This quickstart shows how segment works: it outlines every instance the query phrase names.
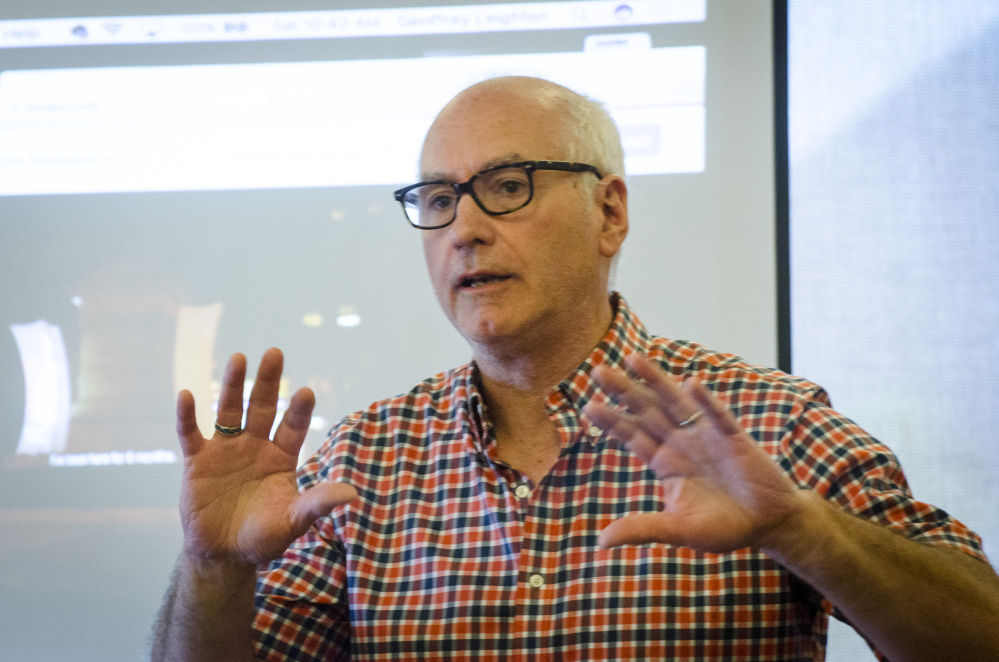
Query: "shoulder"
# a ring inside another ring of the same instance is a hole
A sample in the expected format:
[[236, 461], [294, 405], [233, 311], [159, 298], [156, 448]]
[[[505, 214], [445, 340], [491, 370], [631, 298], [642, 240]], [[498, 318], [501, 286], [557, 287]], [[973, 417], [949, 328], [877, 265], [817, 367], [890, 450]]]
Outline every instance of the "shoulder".
[[660, 367], [678, 379], [696, 379], [734, 410], [737, 416], [749, 413], [738, 409], [758, 407], [765, 402], [785, 404], [808, 398], [828, 405], [828, 398], [823, 390], [815, 384], [773, 368], [752, 364], [734, 354], [715, 351], [695, 342], [668, 339], [651, 334], [620, 294], [615, 292], [612, 299], [617, 312], [608, 338], [604, 342], [604, 360], [615, 365], [630, 351], [639, 351], [658, 363]]
[[678, 379], [696, 379], [730, 410], [744, 430], [748, 433], [789, 473], [794, 473], [792, 468], [798, 461], [807, 463], [853, 461], [860, 457], [877, 456], [879, 462], [894, 462], [890, 452], [851, 420], [834, 409], [825, 390], [811, 381], [768, 367], [752, 364], [737, 355], [714, 351], [696, 343], [652, 337], [648, 346], [648, 355]]
[[787, 414], [796, 403], [800, 406], [810, 403], [829, 406], [829, 398], [825, 391], [815, 383], [773, 368], [749, 363], [738, 355], [715, 351], [693, 342], [650, 336], [646, 351], [647, 355], [660, 364], [662, 368], [679, 379], [696, 379], [730, 407], [738, 417], [758, 413], [760, 408], [783, 411]]

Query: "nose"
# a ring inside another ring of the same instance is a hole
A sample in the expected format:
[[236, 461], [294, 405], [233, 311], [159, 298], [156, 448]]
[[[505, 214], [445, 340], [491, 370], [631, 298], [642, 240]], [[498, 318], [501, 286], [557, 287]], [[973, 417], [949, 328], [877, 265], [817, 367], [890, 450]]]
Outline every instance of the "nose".
[[471, 194], [465, 193], [458, 198], [455, 204], [455, 220], [444, 229], [450, 232], [452, 243], [457, 246], [467, 246], [475, 244], [491, 244], [495, 237], [495, 228], [493, 218], [482, 210]]

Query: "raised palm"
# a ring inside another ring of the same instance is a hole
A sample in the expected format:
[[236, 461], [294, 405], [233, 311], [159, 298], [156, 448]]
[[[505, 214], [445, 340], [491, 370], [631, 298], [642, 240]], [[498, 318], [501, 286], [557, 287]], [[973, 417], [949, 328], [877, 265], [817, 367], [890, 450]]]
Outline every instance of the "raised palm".
[[[352, 488], [343, 484], [325, 482], [299, 494], [295, 478], [297, 457], [310, 423], [315, 399], [310, 389], [300, 389], [292, 398], [288, 409], [272, 440], [270, 434], [276, 414], [283, 357], [278, 349], [270, 349], [264, 355], [250, 396], [245, 427], [239, 434], [228, 435], [218, 431], [209, 439], [203, 437], [196, 423], [193, 397], [187, 390], [179, 393], [177, 408], [177, 430], [184, 456], [184, 474], [181, 496], [181, 518], [185, 536], [185, 551], [190, 557], [207, 562], [227, 562], [254, 565], [276, 558], [319, 517], [357, 496]], [[230, 359], [225, 371], [216, 421], [221, 427], [238, 428], [243, 417], [243, 386], [247, 360], [239, 353]]]
[[[801, 508], [801, 496], [794, 485], [740, 427], [730, 412], [698, 383], [680, 385], [646, 359], [631, 355], [626, 363], [642, 384], [619, 371], [603, 368], [594, 371], [594, 376], [606, 392], [616, 395], [627, 407], [627, 412], [596, 404], [587, 405], [588, 414], [613, 437], [625, 442], [629, 449], [646, 462], [664, 486], [665, 500], [663, 512], [628, 516], [612, 524], [601, 534], [601, 545], [611, 546], [655, 541], [691, 547], [706, 552], [726, 552], [748, 546], [766, 547]], [[694, 412], [701, 412], [693, 425], [683, 423]]]

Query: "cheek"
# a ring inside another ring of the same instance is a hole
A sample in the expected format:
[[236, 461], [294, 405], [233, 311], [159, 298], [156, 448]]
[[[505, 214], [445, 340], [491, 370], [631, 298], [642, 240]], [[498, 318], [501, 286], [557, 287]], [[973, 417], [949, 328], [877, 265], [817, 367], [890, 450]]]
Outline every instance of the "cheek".
[[425, 265], [436, 294], [440, 295], [444, 281], [446, 281], [445, 264], [446, 263], [440, 241], [435, 241], [433, 237], [427, 236], [423, 238], [422, 243]]
[[422, 247], [426, 269], [433, 275], [434, 271], [434, 267], [439, 261], [436, 256], [437, 250], [437, 242], [433, 241], [433, 238], [427, 235], [427, 231], [420, 231], [423, 233], [422, 242]]

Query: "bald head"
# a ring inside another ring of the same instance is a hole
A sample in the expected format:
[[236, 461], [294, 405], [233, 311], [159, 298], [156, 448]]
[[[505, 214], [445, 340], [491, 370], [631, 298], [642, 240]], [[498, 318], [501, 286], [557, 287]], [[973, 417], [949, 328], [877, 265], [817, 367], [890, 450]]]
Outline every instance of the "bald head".
[[[427, 134], [428, 140], [439, 125], [452, 122], [458, 117], [502, 104], [506, 108], [516, 109], [505, 118], [511, 122], [518, 122], [528, 115], [544, 125], [538, 128], [552, 133], [564, 147], [566, 160], [585, 162], [596, 166], [602, 174], [624, 174], [623, 152], [618, 131], [614, 122], [602, 104], [555, 83], [543, 79], [520, 76], [509, 76], [489, 79], [470, 86], [458, 94], [441, 110]], [[522, 113], [517, 110], [531, 111]]]

